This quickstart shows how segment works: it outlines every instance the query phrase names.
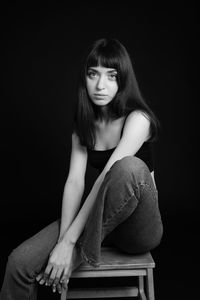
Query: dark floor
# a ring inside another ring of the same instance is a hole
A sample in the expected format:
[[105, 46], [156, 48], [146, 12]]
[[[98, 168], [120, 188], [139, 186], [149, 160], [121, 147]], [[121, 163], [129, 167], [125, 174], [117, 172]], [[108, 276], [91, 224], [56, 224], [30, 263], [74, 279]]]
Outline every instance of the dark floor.
[[[198, 241], [197, 236], [197, 228], [195, 225], [196, 222], [194, 217], [187, 218], [188, 221], [182, 222], [186, 218], [183, 216], [175, 216], [177, 217], [170, 216], [170, 220], [166, 222], [164, 219], [165, 231], [161, 244], [151, 252], [156, 264], [156, 268], [154, 270], [154, 279], [156, 300], [168, 300], [179, 299], [183, 300], [190, 299], [196, 299], [198, 286], [197, 281], [198, 277], [197, 276], [198, 269], [197, 264], [198, 253], [195, 241]], [[38, 300], [42, 300], [46, 299], [51, 300], [55, 300], [61, 297], [57, 294], [53, 294], [49, 287], [39, 287], [39, 293]], [[6, 251], [1, 252], [0, 271], [0, 278], [2, 283], [2, 281], [5, 268], [6, 257], [9, 251], [10, 246], [8, 241]], [[122, 282], [117, 281], [113, 279], [113, 283], [118, 285]], [[6, 237], [1, 236], [1, 241], [5, 241]], [[195, 230], [191, 230], [194, 226]], [[71, 280], [72, 285], [74, 284]]]

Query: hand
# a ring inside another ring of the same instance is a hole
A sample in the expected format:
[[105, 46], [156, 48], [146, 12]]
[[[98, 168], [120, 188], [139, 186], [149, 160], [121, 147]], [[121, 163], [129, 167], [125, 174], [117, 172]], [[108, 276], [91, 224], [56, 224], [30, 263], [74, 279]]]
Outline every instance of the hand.
[[57, 289], [60, 294], [62, 290], [62, 287], [66, 289], [67, 289], [69, 278], [70, 278], [73, 267], [73, 257], [74, 249], [74, 245], [69, 242], [63, 240], [58, 243], [57, 243], [55, 247], [51, 253], [46, 267], [44, 271], [37, 276], [36, 279], [40, 284], [44, 284], [50, 286], [52, 285], [53, 293]]
[[[37, 275], [36, 279], [40, 285], [44, 284], [45, 282], [45, 285], [48, 285], [47, 281], [46, 283], [43, 277], [44, 276], [44, 272], [40, 272], [38, 276]], [[53, 284], [52, 287], [52, 291], [55, 292], [56, 292], [56, 288], [59, 294], [60, 293], [61, 295], [62, 291], [62, 285], [60, 281], [57, 285]], [[68, 285], [68, 282], [67, 283]]]

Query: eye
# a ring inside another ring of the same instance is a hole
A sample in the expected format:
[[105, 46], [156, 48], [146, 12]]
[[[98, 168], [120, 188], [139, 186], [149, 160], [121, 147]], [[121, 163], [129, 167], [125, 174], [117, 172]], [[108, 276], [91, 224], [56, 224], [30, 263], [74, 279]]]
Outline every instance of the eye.
[[109, 79], [114, 80], [118, 79], [117, 78], [117, 73], [113, 73], [109, 74], [108, 78], [109, 76]]
[[94, 78], [96, 76], [96, 72], [92, 70], [90, 70], [87, 72], [87, 76], [90, 78]]

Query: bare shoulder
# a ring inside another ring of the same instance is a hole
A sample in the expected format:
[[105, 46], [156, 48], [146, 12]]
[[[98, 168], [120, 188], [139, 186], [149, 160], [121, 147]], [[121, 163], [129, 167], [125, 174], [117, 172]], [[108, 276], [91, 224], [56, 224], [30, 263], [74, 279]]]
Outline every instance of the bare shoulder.
[[82, 149], [80, 148], [84, 149], [85, 147], [81, 145], [80, 139], [78, 135], [74, 132], [72, 134], [72, 146], [77, 147], [75, 148], [79, 148]]
[[81, 145], [80, 140], [78, 136], [74, 131], [72, 134], [72, 146], [70, 162], [70, 167], [69, 171], [68, 180], [70, 180], [74, 182], [77, 182], [82, 184], [84, 182], [84, 178], [86, 170], [87, 160], [87, 152], [85, 147]]
[[143, 136], [144, 140], [148, 140], [150, 133], [150, 120], [148, 116], [145, 112], [139, 110], [135, 110], [130, 113], [126, 119], [124, 126], [124, 130], [123, 131], [125, 136], [127, 135], [131, 136], [135, 135], [139, 135]]
[[74, 133], [73, 131], [72, 136], [72, 142], [75, 143], [80, 143], [80, 141], [78, 136], [75, 131]]
[[87, 151], [86, 147], [82, 145], [78, 136], [74, 131], [72, 134], [72, 150], [71, 159], [75, 158], [76, 162], [77, 161], [80, 159], [84, 160], [87, 159]]
[[130, 122], [130, 121], [134, 122], [132, 121], [139, 122], [145, 122], [150, 124], [150, 121], [148, 115], [144, 112], [140, 110], [136, 110], [134, 111], [133, 111], [130, 113], [129, 114], [126, 120], [126, 121]]

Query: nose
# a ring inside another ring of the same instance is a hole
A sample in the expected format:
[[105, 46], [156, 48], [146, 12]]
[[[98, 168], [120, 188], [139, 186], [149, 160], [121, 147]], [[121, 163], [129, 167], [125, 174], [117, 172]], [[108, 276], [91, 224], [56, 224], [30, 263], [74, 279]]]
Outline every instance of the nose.
[[105, 84], [103, 76], [100, 76], [97, 82], [96, 87], [98, 90], [101, 90], [105, 88]]

